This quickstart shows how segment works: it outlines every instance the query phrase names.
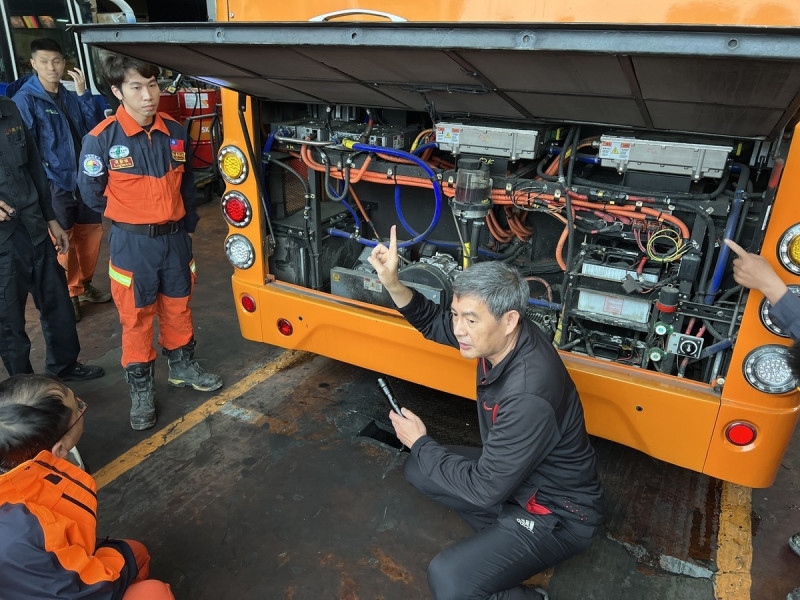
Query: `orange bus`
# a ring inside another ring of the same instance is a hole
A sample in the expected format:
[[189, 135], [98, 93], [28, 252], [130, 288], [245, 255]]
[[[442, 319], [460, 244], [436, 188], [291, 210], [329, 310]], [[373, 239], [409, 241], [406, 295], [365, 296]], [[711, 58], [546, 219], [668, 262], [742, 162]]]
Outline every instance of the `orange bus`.
[[247, 339], [309, 351], [468, 398], [474, 395], [474, 365], [455, 350], [427, 342], [400, 317], [364, 257], [397, 224], [403, 256], [402, 279], [438, 303], [450, 302], [452, 275], [478, 261], [501, 260], [516, 266], [530, 281], [529, 317], [553, 340], [580, 391], [590, 433], [636, 448], [661, 460], [754, 488], [770, 486], [797, 421], [800, 396], [785, 357], [790, 340], [772, 318], [764, 296], [734, 283], [726, 237], [767, 258], [795, 293], [800, 287], [800, 140], [794, 139], [800, 105], [800, 4], [793, 0], [599, 3], [584, 1], [418, 3], [408, 0], [366, 1], [299, 0], [289, 3], [219, 0], [214, 22], [79, 27], [82, 42], [141, 58], [223, 88], [224, 141], [217, 160], [226, 185], [221, 208], [230, 229], [224, 248], [233, 266], [232, 288], [242, 333]]

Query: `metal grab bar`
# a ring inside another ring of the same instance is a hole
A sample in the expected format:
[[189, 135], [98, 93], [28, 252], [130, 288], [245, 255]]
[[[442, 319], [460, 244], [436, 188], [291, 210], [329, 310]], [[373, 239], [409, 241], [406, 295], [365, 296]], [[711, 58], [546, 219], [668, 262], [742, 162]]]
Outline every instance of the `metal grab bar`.
[[407, 22], [407, 19], [387, 12], [365, 9], [354, 8], [352, 9], [345, 9], [334, 11], [313, 17], [308, 22], [323, 22], [345, 16], [358, 15], [366, 15], [382, 17], [394, 22]]

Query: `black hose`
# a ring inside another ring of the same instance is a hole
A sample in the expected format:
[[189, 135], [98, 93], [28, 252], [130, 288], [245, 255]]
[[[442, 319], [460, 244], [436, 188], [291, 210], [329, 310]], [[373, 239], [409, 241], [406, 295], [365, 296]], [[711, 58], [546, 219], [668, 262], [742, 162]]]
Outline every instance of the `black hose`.
[[719, 303], [725, 300], [729, 297], [738, 292], [742, 289], [742, 285], [735, 285], [724, 292], [717, 300], [715, 304]]
[[545, 165], [551, 161], [553, 157], [550, 153], [543, 158], [539, 162], [537, 165], [536, 172], [538, 176], [542, 179], [546, 181], [556, 182], [559, 178], [557, 176], [546, 174], [544, 170], [545, 169]]
[[[314, 252], [313, 246], [310, 235], [310, 225], [308, 219], [304, 218], [303, 224], [304, 236], [304, 241], [307, 247], [308, 252], [313, 262], [314, 270], [314, 277], [317, 281], [312, 281], [312, 288], [317, 289], [320, 285], [320, 278], [317, 272], [319, 261], [319, 254]], [[304, 211], [306, 217], [311, 210], [310, 202], [311, 198], [310, 188], [307, 180], [294, 169], [288, 165], [276, 159], [270, 163], [279, 166], [295, 176], [303, 185], [305, 202]]]
[[720, 341], [727, 339], [729, 339], [728, 336], [723, 334], [716, 330], [714, 326], [712, 325], [710, 321], [704, 319], [702, 322], [706, 329], [712, 336], [715, 340]]
[[[569, 278], [569, 274], [574, 255], [574, 221], [571, 202], [568, 185], [562, 184], [564, 187], [566, 216], [567, 220], [567, 257], [565, 263], [565, 269], [562, 281], [562, 291], [567, 289]], [[565, 182], [563, 167], [563, 156], [566, 154], [574, 140], [578, 139], [580, 128], [572, 127], [567, 135], [564, 146], [564, 150], [559, 157], [559, 181]], [[571, 179], [572, 169], [574, 162], [574, 151], [570, 158], [570, 165], [569, 174]]]
[[[251, 165], [261, 164], [261, 161], [256, 161], [252, 140], [245, 120], [244, 113], [246, 109], [246, 97], [244, 93], [239, 93], [238, 98], [238, 115], [240, 124], [244, 137], [249, 160]], [[256, 177], [256, 182], [260, 203], [264, 211], [264, 215], [272, 242], [275, 243], [275, 238], [266, 201], [267, 196], [264, 187], [264, 183], [261, 177]]]
[[701, 276], [698, 283], [697, 292], [697, 296], [704, 296], [707, 288], [709, 274], [711, 266], [712, 258], [716, 242], [716, 228], [710, 215], [698, 205], [681, 202], [675, 202], [674, 205], [679, 208], [689, 211], [694, 211], [698, 216], [704, 220], [707, 230], [706, 234], [707, 240], [707, 244], [706, 253]]
[[503, 256], [499, 261], [506, 263], [510, 262], [517, 258], [526, 248], [526, 244], [521, 243], [510, 252]]
[[325, 195], [331, 200], [337, 202], [342, 202], [348, 196], [350, 171], [349, 161], [345, 162], [345, 166], [343, 168], [343, 179], [344, 185], [343, 192], [340, 194], [332, 193], [330, 183], [330, 160], [322, 148], [318, 149], [323, 160], [324, 168], [324, 181]]

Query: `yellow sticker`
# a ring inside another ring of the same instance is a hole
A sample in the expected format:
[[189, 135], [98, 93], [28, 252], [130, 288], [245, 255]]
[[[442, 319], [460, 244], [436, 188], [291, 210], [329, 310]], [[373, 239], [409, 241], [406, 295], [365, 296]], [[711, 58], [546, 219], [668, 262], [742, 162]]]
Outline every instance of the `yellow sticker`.
[[109, 168], [114, 170], [126, 168], [130, 168], [134, 166], [133, 157], [125, 157], [123, 158], [115, 158], [109, 159]]

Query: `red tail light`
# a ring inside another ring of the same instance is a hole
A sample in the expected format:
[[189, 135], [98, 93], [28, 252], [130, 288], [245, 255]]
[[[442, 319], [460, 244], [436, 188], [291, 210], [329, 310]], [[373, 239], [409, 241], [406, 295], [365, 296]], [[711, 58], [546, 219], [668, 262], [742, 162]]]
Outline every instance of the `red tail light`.
[[222, 209], [226, 220], [232, 225], [236, 227], [243, 227], [249, 224], [252, 218], [252, 210], [249, 202], [243, 194], [237, 191], [229, 191], [222, 197]]
[[727, 426], [725, 434], [727, 439], [730, 443], [739, 446], [744, 446], [753, 442], [756, 437], [756, 431], [754, 426], [748, 423], [742, 422], [734, 422]]
[[287, 320], [282, 318], [277, 321], [277, 326], [280, 333], [285, 336], [290, 336], [293, 332], [293, 325]]
[[256, 304], [254, 299], [249, 295], [243, 295], [241, 298], [241, 304], [244, 310], [250, 313], [255, 312], [256, 308]]

